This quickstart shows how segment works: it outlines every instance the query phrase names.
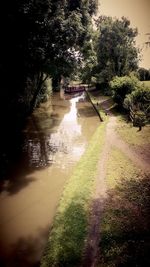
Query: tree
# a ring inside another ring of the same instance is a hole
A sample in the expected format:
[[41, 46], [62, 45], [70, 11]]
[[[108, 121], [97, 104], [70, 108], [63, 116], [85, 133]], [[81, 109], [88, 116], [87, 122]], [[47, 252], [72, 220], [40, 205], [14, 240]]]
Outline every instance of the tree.
[[96, 71], [96, 74], [100, 82], [108, 82], [115, 76], [123, 76], [128, 75], [131, 71], [135, 71], [138, 66], [138, 50], [135, 46], [135, 40], [134, 40], [137, 35], [137, 29], [132, 29], [130, 26], [130, 21], [124, 17], [120, 19], [114, 19], [110, 17], [102, 16], [97, 20], [98, 33], [99, 35], [97, 45], [97, 57], [98, 63]]
[[[47, 59], [46, 50], [50, 39], [47, 32], [48, 26], [48, 22], [50, 15], [50, 2], [52, 1], [46, 0], [42, 1], [24, 0], [19, 1], [19, 0], [12, 1], [8, 0], [1, 10], [4, 21], [6, 26], [2, 33], [2, 43], [1, 41], [2, 48], [0, 52], [1, 54], [1, 72], [4, 82], [2, 86], [5, 90], [1, 91], [2, 98], [6, 99], [6, 104], [7, 102], [10, 115], [14, 111], [19, 114], [23, 112], [24, 114], [29, 109], [37, 95], [37, 88], [40, 88], [45, 78], [44, 74], [47, 63]], [[32, 87], [27, 85], [32, 83]], [[27, 94], [28, 99], [24, 99]], [[8, 83], [4, 83], [6, 79]], [[29, 104], [25, 107], [25, 103]], [[7, 78], [9, 75], [9, 81]]]
[[95, 48], [96, 33], [91, 28], [91, 38], [87, 43], [86, 41], [82, 49], [82, 65], [80, 69], [80, 76], [81, 80], [85, 83], [89, 83], [91, 82], [93, 77], [92, 77], [94, 72], [93, 71], [96, 66], [97, 62], [97, 60]]
[[[53, 69], [56, 79], [60, 80], [60, 75], [66, 76], [70, 76], [78, 67], [78, 66], [85, 57], [85, 46], [88, 45], [91, 39], [91, 16], [96, 12], [97, 6], [97, 0], [91, 0], [89, 1], [85, 0], [79, 1], [68, 0], [68, 6], [66, 6], [65, 17], [63, 15], [61, 22], [56, 25], [56, 27], [53, 27], [54, 41], [56, 38], [55, 44], [55, 48], [53, 54], [55, 54], [54, 67]], [[58, 25], [60, 25], [61, 30], [58, 34]], [[55, 16], [54, 21], [59, 17]], [[56, 28], [57, 32], [55, 33]]]
[[[2, 98], [7, 98], [6, 102], [10, 103], [12, 104], [7, 106], [13, 106], [17, 107], [20, 102], [22, 106], [26, 102], [28, 104], [30, 112], [35, 107], [37, 97], [40, 93], [44, 80], [49, 76], [58, 81], [59, 83], [61, 75], [70, 76], [76, 67], [78, 63], [79, 56], [77, 56], [86, 41], [90, 40], [90, 31], [91, 17], [96, 9], [96, 0], [75, 0], [77, 1], [69, 0], [16, 0], [12, 1], [8, 0], [1, 9], [2, 21], [6, 26], [6, 27], [1, 36], [2, 42], [2, 48], [0, 51], [0, 70], [4, 81], [1, 93]], [[9, 74], [9, 85], [4, 82]], [[24, 100], [26, 95], [29, 99]]]

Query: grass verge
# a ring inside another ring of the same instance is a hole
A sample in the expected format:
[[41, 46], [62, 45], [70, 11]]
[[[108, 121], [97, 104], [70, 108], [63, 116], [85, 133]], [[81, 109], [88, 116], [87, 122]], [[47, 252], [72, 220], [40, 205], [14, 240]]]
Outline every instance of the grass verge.
[[141, 81], [142, 84], [143, 82], [145, 86], [150, 87], [150, 81]]
[[50, 266], [53, 267], [60, 266], [67, 267], [76, 266], [80, 263], [82, 256], [82, 252], [84, 247], [84, 243], [87, 235], [88, 220], [89, 212], [89, 207], [90, 201], [92, 197], [92, 193], [95, 187], [95, 179], [97, 171], [97, 165], [103, 145], [104, 141], [105, 129], [106, 123], [102, 123], [98, 128], [92, 138], [87, 150], [77, 165], [73, 174], [66, 185], [59, 205], [49, 237], [47, 245], [43, 256], [41, 262], [41, 267], [46, 267]]
[[150, 181], [148, 174], [144, 174], [133, 165], [128, 158], [117, 149], [113, 149], [108, 162], [107, 177], [108, 195], [105, 206], [101, 227], [100, 255], [97, 267], [115, 267], [122, 266], [120, 267], [136, 266], [141, 267], [150, 266], [150, 257], [149, 253], [150, 243], [150, 204]]
[[99, 113], [101, 117], [102, 120], [105, 121], [107, 117], [106, 116], [106, 110], [104, 110], [103, 106], [101, 104], [106, 101], [110, 100], [110, 97], [101, 95], [98, 91], [94, 91], [92, 92], [88, 92], [88, 96], [90, 97], [91, 101]]
[[118, 121], [118, 125], [117, 130], [118, 134], [122, 137], [124, 141], [130, 144], [135, 146], [140, 145], [138, 146], [146, 145], [150, 144], [150, 125], [145, 125], [147, 126], [143, 127], [141, 131], [138, 131], [138, 128], [133, 126], [131, 122], [128, 122], [120, 118]]

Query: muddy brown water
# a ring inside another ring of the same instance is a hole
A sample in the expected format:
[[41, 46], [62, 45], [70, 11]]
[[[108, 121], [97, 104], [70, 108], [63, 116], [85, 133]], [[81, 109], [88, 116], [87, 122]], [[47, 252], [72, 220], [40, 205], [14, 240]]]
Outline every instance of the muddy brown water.
[[81, 95], [71, 96], [62, 99], [59, 93], [55, 93], [48, 102], [43, 104], [28, 118], [26, 126], [23, 132], [23, 142], [21, 148], [21, 155], [12, 167], [7, 178], [2, 184], [0, 194], [0, 266], [11, 267], [28, 267], [39, 266], [39, 262], [48, 237], [48, 233], [54, 217], [59, 200], [66, 182], [73, 171], [75, 165], [84, 152], [92, 135], [99, 124], [99, 119], [93, 108], [83, 93]]

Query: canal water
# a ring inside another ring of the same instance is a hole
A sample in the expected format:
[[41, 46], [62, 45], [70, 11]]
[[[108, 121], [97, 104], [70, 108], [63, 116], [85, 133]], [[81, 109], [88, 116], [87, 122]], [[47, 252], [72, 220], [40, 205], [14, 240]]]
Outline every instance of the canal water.
[[41, 105], [27, 120], [26, 125], [22, 133], [22, 142], [19, 149], [21, 152], [18, 158], [13, 163], [6, 178], [2, 183], [0, 189], [0, 266], [4, 267], [28, 267], [39, 266], [39, 262], [48, 237], [48, 233], [57, 208], [58, 203], [64, 187], [67, 180], [72, 173], [75, 165], [86, 149], [90, 139], [99, 124], [99, 119], [93, 108], [83, 93], [79, 95], [62, 97], [59, 93], [54, 93], [49, 101]]

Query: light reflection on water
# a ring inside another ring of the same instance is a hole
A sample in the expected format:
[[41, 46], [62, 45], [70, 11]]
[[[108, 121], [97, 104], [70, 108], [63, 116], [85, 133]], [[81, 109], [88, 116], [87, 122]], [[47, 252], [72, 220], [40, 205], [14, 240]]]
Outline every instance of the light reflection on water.
[[69, 112], [65, 114], [56, 131], [47, 133], [49, 134], [40, 135], [35, 138], [26, 140], [24, 147], [24, 151], [28, 153], [30, 167], [34, 166], [35, 167], [42, 167], [46, 166], [50, 164], [55, 164], [63, 168], [67, 167], [69, 163], [76, 161], [83, 153], [85, 149], [85, 143], [78, 138], [82, 135], [82, 131], [80, 123], [80, 119], [78, 116], [78, 112], [76, 104], [84, 97], [82, 96], [77, 96], [66, 102], [70, 103], [70, 108]]
[[[77, 137], [81, 136], [81, 126], [78, 121], [76, 104], [81, 97], [77, 97], [70, 100], [71, 105], [69, 113], [65, 114], [65, 115], [56, 133], [52, 133], [49, 140], [50, 146], [59, 148], [59, 152], [52, 154], [50, 154], [49, 157], [53, 162], [53, 163], [56, 162], [56, 158], [57, 160], [57, 164], [62, 164], [62, 165], [64, 169], [68, 164], [70, 160], [71, 161], [75, 160], [80, 157], [83, 153], [85, 148], [85, 145], [80, 143], [81, 142], [77, 142]], [[69, 154], [72, 156], [66, 157], [68, 156], [63, 154]]]

